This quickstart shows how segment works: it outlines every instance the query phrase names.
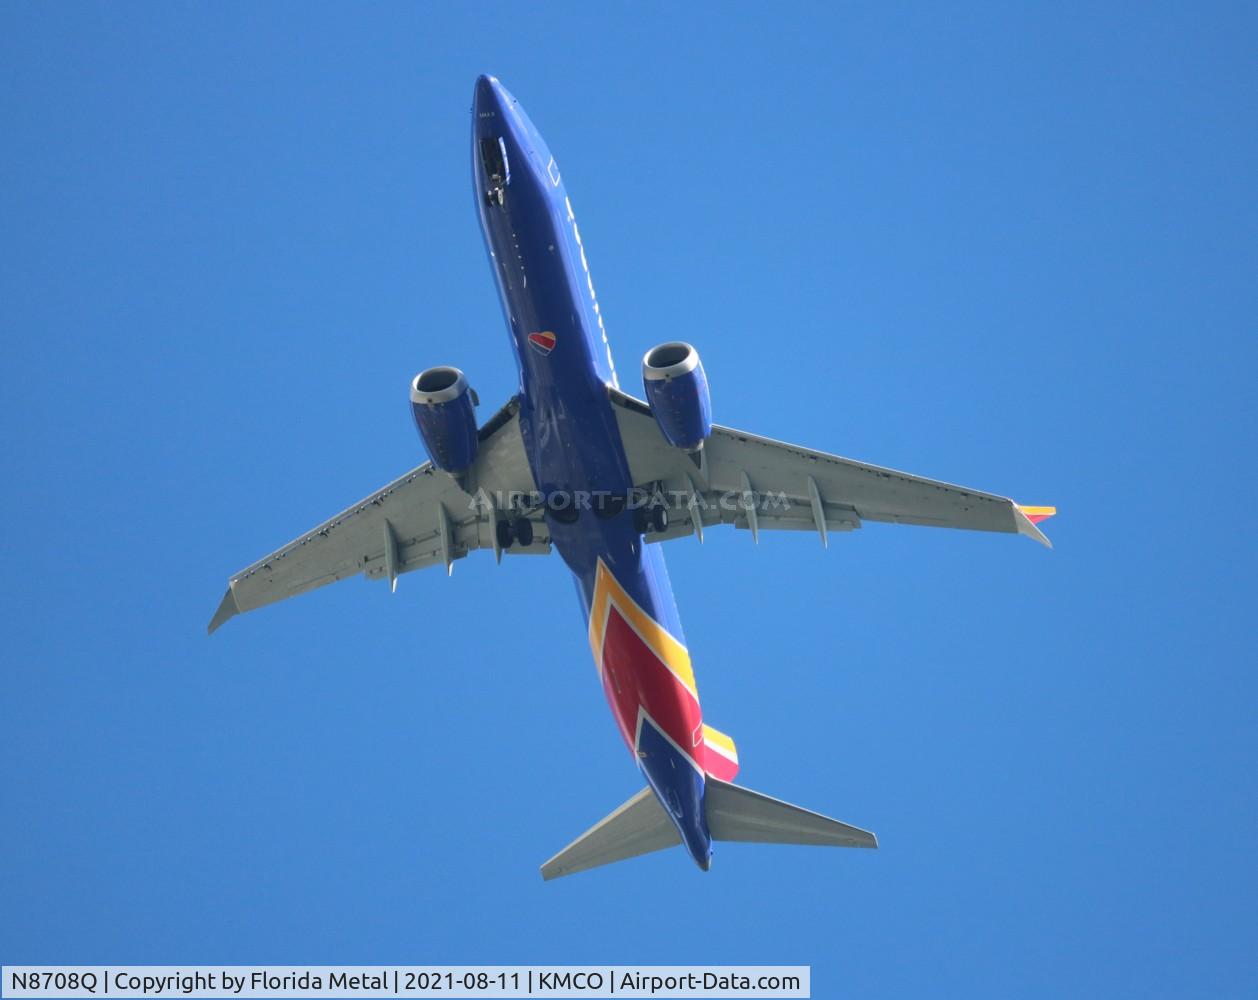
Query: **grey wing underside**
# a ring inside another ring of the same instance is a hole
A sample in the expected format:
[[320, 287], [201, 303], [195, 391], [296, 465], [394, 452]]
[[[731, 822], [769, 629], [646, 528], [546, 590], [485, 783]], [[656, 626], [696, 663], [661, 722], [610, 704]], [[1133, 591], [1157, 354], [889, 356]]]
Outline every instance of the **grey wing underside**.
[[[708, 774], [704, 799], [705, 816], [714, 841], [846, 847], [876, 848], [879, 842], [873, 833], [744, 787], [728, 784]], [[681, 844], [680, 834], [649, 786], [588, 830], [541, 866], [542, 878], [550, 880]]]
[[657, 484], [670, 508], [669, 528], [647, 539], [658, 542], [694, 533], [702, 540], [703, 528], [728, 523], [757, 535], [762, 530], [799, 530], [817, 532], [827, 545], [829, 532], [857, 530], [864, 520], [1022, 534], [1050, 546], [1048, 539], [1011, 499], [814, 451], [718, 425], [700, 451], [693, 456], [666, 444], [646, 403], [613, 389], [611, 397], [635, 484]]
[[649, 787], [643, 789], [617, 809], [592, 827], [541, 866], [542, 877], [548, 880], [638, 856], [681, 844], [680, 834]]
[[[228, 590], [207, 629], [211, 633], [233, 616], [353, 576], [395, 581], [400, 574], [436, 565], [448, 567], [475, 549], [488, 548], [500, 555], [496, 542], [495, 505], [477, 499], [533, 491], [533, 483], [519, 430], [517, 401], [513, 399], [482, 427], [476, 464], [459, 481], [426, 462], [230, 578]], [[546, 554], [551, 548], [544, 521], [534, 512], [535, 539], [530, 546], [513, 545], [510, 554]]]

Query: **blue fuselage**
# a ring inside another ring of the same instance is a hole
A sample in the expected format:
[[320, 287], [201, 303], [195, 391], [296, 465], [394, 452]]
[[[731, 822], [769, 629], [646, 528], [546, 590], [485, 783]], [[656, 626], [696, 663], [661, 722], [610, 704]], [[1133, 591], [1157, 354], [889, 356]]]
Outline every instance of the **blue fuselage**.
[[[482, 75], [475, 85], [472, 146], [473, 184], [479, 217], [520, 373], [519, 422], [535, 485], [542, 495], [626, 495], [635, 485], [607, 390], [618, 381], [580, 235], [557, 164], [521, 106], [496, 79]], [[575, 577], [588, 626], [598, 599], [600, 561], [636, 607], [684, 648], [685, 642], [660, 546], [646, 544], [630, 509], [608, 516], [590, 509], [577, 509], [575, 517], [545, 514], [553, 544]], [[605, 686], [617, 721], [646, 778], [675, 823], [687, 848], [701, 868], [710, 864], [711, 841], [704, 813], [705, 772], [693, 762], [700, 733], [680, 731], [696, 724], [698, 705], [679, 707], [681, 723], [653, 725], [648, 711], [645, 724], [617, 706], [632, 665], [609, 674]], [[653, 714], [669, 715], [673, 710], [665, 705]]]

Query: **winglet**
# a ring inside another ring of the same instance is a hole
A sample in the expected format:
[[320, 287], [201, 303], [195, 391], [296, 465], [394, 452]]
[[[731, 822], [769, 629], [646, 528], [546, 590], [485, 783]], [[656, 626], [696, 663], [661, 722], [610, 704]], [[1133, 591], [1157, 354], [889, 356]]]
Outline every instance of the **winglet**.
[[1043, 521], [1056, 514], [1056, 508], [1048, 506], [1024, 506], [1016, 504], [1012, 504], [1015, 516], [1016, 528], [1018, 533], [1031, 538], [1051, 549], [1052, 543], [1037, 526], [1039, 522]]
[[1055, 507], [1047, 506], [1030, 506], [1018, 505], [1020, 511], [1033, 523], [1038, 523], [1055, 515], [1057, 511]]
[[229, 619], [239, 613], [239, 608], [230, 585], [207, 628], [207, 634], [211, 634]]

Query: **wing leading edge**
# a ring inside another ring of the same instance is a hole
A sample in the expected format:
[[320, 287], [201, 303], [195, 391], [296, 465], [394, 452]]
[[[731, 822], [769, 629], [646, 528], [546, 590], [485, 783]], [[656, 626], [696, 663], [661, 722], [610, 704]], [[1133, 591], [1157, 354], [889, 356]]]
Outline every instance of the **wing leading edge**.
[[[495, 506], [490, 497], [532, 492], [533, 484], [518, 424], [518, 403], [514, 398], [480, 429], [478, 456], [472, 468], [459, 480], [424, 463], [231, 577], [229, 586], [207, 629], [210, 634], [234, 616], [361, 573], [369, 579], [388, 579], [395, 588], [398, 575], [435, 565], [444, 565], [449, 573], [453, 562], [480, 548], [492, 548], [497, 555]], [[534, 542], [528, 546], [512, 546], [512, 554], [545, 554], [551, 547], [541, 514], [535, 514]]]

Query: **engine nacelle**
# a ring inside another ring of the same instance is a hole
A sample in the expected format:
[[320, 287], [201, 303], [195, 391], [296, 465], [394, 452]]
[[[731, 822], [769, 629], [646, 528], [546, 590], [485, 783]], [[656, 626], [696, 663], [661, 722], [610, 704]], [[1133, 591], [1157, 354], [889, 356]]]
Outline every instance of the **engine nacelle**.
[[682, 342], [669, 342], [655, 347], [643, 357], [644, 386], [648, 403], [664, 438], [673, 446], [691, 451], [700, 448], [711, 432], [712, 422], [708, 381], [698, 354], [693, 346]]
[[478, 445], [478, 431], [474, 408], [478, 401], [463, 372], [455, 367], [433, 367], [417, 375], [411, 383], [410, 397], [413, 415], [420, 435], [435, 466], [447, 472], [456, 473], [466, 470], [475, 461]]

